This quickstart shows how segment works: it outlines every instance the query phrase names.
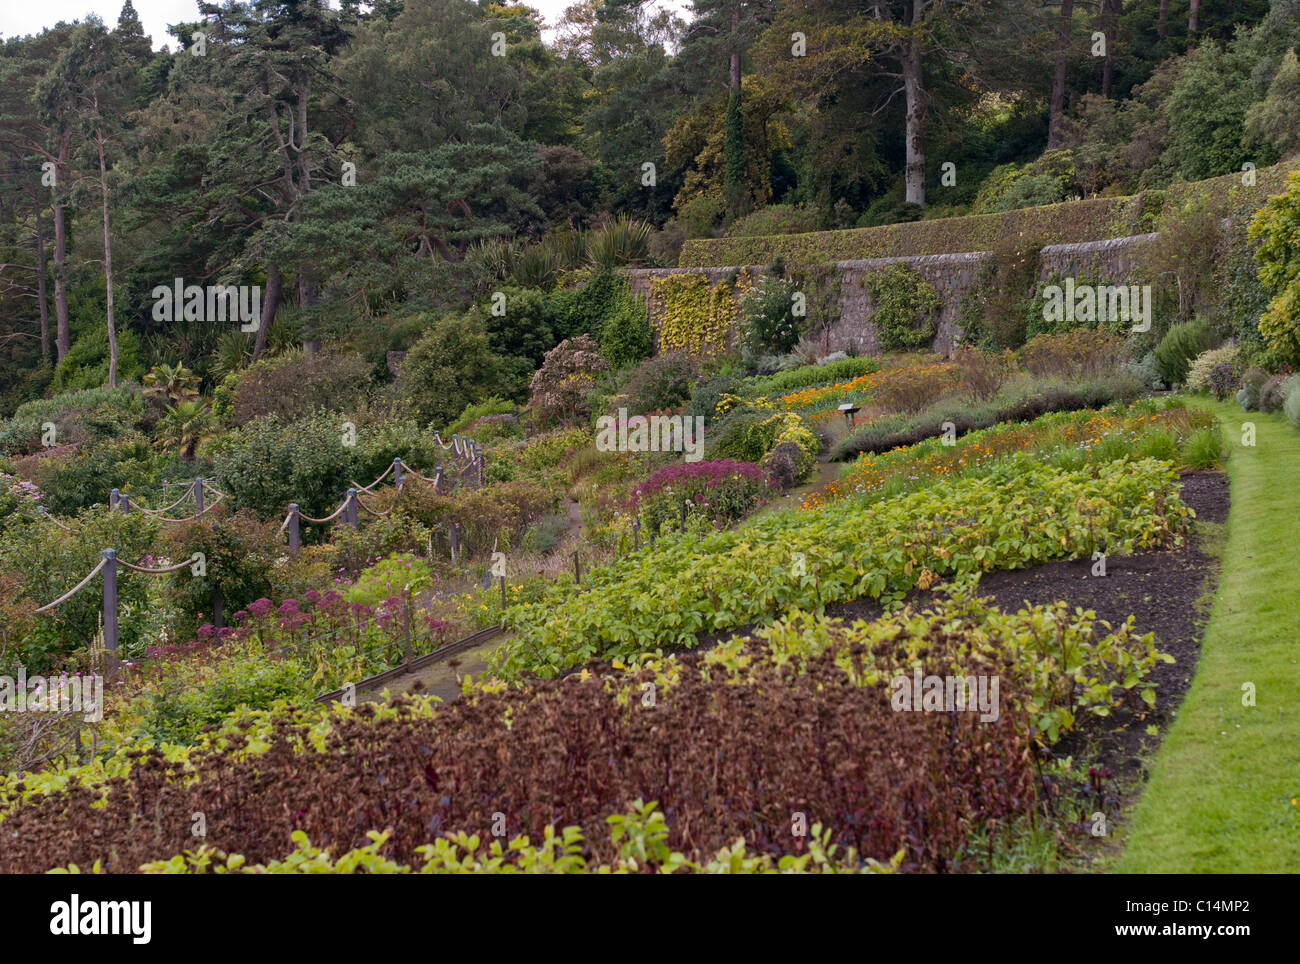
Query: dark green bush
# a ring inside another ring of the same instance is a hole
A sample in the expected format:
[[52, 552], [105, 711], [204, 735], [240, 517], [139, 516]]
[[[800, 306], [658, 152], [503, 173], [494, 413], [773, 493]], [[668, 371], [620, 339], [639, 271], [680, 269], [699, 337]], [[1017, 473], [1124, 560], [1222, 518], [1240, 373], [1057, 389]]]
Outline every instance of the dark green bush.
[[274, 415], [285, 421], [292, 421], [319, 411], [345, 411], [360, 401], [370, 384], [371, 367], [360, 355], [325, 352], [307, 355], [299, 349], [258, 361], [240, 376], [231, 399], [232, 416], [237, 424], [268, 415]]
[[468, 404], [482, 400], [496, 392], [504, 361], [491, 351], [488, 338], [476, 313], [471, 311], [461, 316], [447, 316], [436, 322], [410, 349], [403, 364], [398, 381], [398, 392], [409, 399], [418, 416], [428, 424], [444, 427], [457, 417]]
[[1212, 326], [1199, 321], [1192, 321], [1173, 325], [1155, 348], [1155, 359], [1162, 378], [1171, 385], [1183, 384], [1192, 361], [1203, 352], [1215, 347], [1220, 341]]
[[625, 390], [626, 406], [629, 412], [635, 414], [644, 414], [675, 409], [682, 405], [691, 395], [697, 383], [699, 372], [698, 362], [693, 356], [678, 352], [670, 352], [648, 359], [641, 364], [630, 379]]
[[282, 519], [289, 503], [296, 502], [305, 515], [321, 518], [329, 515], [338, 506], [356, 471], [356, 449], [344, 446], [343, 418], [320, 412], [308, 418], [286, 423], [273, 416], [249, 422], [232, 433], [223, 443], [214, 460], [220, 488], [232, 498], [234, 508], [247, 507], [264, 519]]

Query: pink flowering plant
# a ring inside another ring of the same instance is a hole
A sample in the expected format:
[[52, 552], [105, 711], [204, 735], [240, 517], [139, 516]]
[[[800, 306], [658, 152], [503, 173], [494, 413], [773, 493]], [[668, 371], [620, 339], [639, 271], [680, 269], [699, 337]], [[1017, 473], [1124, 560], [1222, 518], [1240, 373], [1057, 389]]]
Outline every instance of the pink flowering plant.
[[628, 506], [630, 511], [640, 515], [644, 532], [657, 532], [665, 522], [671, 527], [679, 526], [682, 505], [686, 503], [688, 519], [692, 517], [710, 520], [719, 526], [729, 525], [748, 514], [771, 494], [772, 484], [767, 472], [754, 463], [723, 459], [672, 465], [658, 471], [634, 488]]

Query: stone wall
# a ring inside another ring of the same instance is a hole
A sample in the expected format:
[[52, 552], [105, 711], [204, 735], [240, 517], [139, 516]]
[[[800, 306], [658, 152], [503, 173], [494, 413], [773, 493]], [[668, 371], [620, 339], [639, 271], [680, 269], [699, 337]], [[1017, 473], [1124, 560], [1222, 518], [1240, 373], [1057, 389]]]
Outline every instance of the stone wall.
[[[847, 350], [851, 345], [858, 354], [873, 354], [882, 350], [877, 330], [871, 320], [872, 306], [862, 280], [870, 273], [901, 262], [911, 266], [936, 288], [943, 300], [932, 350], [947, 354], [961, 334], [958, 315], [965, 296], [977, 285], [982, 268], [992, 256], [990, 252], [970, 252], [966, 253], [879, 258], [834, 262], [840, 281], [839, 317], [825, 337], [825, 347], [828, 352]], [[1112, 284], [1128, 283], [1136, 268], [1136, 252], [1156, 235], [1148, 234], [1104, 240], [1047, 246], [1040, 251], [1040, 280], [1054, 276], [1088, 278]], [[711, 284], [719, 284], [742, 269], [734, 266], [684, 269], [627, 269], [626, 274], [633, 291], [647, 298], [651, 321], [657, 334], [659, 326], [659, 307], [651, 294], [651, 280], [688, 270], [706, 275]], [[763, 273], [762, 266], [747, 266], [753, 273]]]

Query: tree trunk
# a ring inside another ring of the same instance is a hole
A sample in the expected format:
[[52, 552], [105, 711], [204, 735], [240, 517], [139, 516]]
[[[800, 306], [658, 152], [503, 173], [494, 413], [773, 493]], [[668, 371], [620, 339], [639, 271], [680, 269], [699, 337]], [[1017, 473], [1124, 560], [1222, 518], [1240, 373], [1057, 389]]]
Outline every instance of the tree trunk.
[[50, 356], [49, 331], [49, 316], [47, 298], [46, 260], [45, 243], [43, 227], [43, 215], [41, 203], [38, 199], [35, 204], [37, 259], [37, 284], [40, 318], [41, 357], [43, 365], [48, 365]]
[[254, 346], [253, 361], [259, 360], [264, 350], [268, 333], [278, 309], [281, 298], [282, 284], [281, 272], [277, 265], [268, 266], [266, 289], [263, 294], [262, 311]]
[[1063, 115], [1066, 79], [1067, 58], [1070, 42], [1074, 0], [1062, 0], [1057, 49], [1049, 116], [1049, 134], [1047, 148], [1052, 149], [1059, 146], [1061, 120]]
[[1158, 37], [1163, 39], [1166, 35], [1170, 0], [1160, 0], [1158, 19]]
[[116, 379], [118, 359], [118, 347], [115, 327], [113, 285], [113, 277], [107, 180], [103, 137], [102, 132], [96, 132], [96, 138], [98, 155], [101, 191], [104, 256], [104, 266], [106, 282], [106, 317], [109, 348], [108, 388], [117, 388]]
[[68, 174], [71, 146], [71, 134], [65, 134], [61, 140], [56, 165], [55, 202], [53, 206], [53, 215], [55, 238], [54, 254], [55, 272], [56, 349], [57, 361], [61, 362], [70, 348], [70, 333], [66, 273], [67, 249], [66, 206], [62, 195]]
[[1190, 5], [1189, 19], [1188, 28], [1189, 34], [1197, 32], [1199, 25], [1199, 14], [1200, 0], [1191, 0]]
[[920, 42], [914, 38], [908, 41], [902, 57], [902, 69], [905, 99], [905, 112], [906, 167], [905, 171], [906, 203], [925, 205], [925, 182], [924, 129], [925, 115]]
[[1102, 0], [1102, 29], [1106, 43], [1102, 83], [1102, 97], [1110, 98], [1112, 89], [1117, 37], [1117, 20], [1122, 11], [1122, 0]]

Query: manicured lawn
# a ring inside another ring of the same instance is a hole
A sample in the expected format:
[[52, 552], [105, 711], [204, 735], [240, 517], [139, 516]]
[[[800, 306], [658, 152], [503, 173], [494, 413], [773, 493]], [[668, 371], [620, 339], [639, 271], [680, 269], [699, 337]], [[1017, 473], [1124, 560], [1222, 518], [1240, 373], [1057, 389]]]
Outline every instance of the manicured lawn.
[[[1300, 640], [1300, 432], [1278, 415], [1243, 412], [1235, 403], [1212, 404], [1222, 423], [1230, 451], [1231, 508], [1221, 577], [1193, 684], [1160, 750], [1134, 816], [1116, 871], [1134, 873], [1213, 872], [1300, 872]], [[1242, 424], [1253, 421], [1257, 434], [1254, 448], [1242, 446]], [[1244, 683], [1255, 684], [1255, 707], [1242, 706]]]

